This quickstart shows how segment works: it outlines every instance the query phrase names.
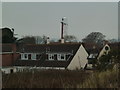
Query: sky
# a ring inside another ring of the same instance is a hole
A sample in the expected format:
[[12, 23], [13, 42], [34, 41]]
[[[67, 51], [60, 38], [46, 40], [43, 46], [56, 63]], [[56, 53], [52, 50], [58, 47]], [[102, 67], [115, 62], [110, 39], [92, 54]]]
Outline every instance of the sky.
[[2, 27], [2, 3], [0, 1], [0, 27]]
[[68, 35], [74, 35], [80, 40], [86, 37], [89, 33], [94, 32], [100, 32], [106, 35], [106, 39], [109, 39], [118, 38], [118, 3], [116, 2], [3, 2], [2, 5], [2, 27], [7, 27], [16, 29], [15, 30], [15, 32], [19, 38], [26, 35], [31, 35], [40, 36], [45, 35], [51, 38], [60, 38], [61, 25], [60, 21], [61, 22], [62, 17], [67, 17], [68, 26], [67, 31]]

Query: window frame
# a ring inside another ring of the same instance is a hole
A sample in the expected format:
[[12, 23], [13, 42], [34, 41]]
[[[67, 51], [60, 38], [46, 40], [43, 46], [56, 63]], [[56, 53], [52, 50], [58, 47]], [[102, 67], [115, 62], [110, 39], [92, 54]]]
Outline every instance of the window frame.
[[[21, 53], [21, 60], [37, 60], [36, 57], [37, 54], [35, 53]], [[31, 55], [31, 59], [28, 59], [29, 55]], [[25, 57], [26, 57], [26, 58], [25, 59]]]
[[36, 60], [40, 60], [42, 55], [37, 53], [36, 56]]
[[36, 55], [38, 54], [34, 53], [31, 53], [31, 60], [36, 60]]
[[[31, 60], [32, 60], [32, 54], [30, 52], [28, 55], [28, 60]], [[30, 55], [30, 59], [29, 59], [29, 55]]]
[[[48, 60], [52, 61], [53, 60], [54, 60], [54, 54], [48, 54]], [[52, 56], [53, 58], [51, 58]]]
[[[21, 53], [21, 60], [28, 60], [28, 54], [26, 53]], [[26, 54], [26, 59], [25, 57]]]
[[[57, 54], [57, 60], [60, 61], [66, 61], [66, 54], [60, 53], [62, 54]], [[64, 59], [60, 58], [62, 57], [63, 54]]]

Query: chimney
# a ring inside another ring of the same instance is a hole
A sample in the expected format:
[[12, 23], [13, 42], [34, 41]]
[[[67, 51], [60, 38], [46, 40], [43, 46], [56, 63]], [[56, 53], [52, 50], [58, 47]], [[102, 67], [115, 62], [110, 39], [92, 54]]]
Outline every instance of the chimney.
[[64, 38], [62, 38], [61, 41], [61, 43], [64, 43]]
[[51, 43], [50, 42], [50, 40], [48, 36], [47, 38], [47, 44]]

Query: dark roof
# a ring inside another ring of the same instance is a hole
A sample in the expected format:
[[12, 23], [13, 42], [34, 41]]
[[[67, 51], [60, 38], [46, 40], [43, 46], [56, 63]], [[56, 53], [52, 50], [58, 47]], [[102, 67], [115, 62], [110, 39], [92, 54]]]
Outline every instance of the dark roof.
[[101, 50], [103, 47], [103, 46], [93, 43], [83, 43], [84, 48], [85, 48], [89, 55], [90, 54], [98, 54]]
[[49, 52], [68, 52], [75, 51], [77, 48], [78, 50], [78, 48], [80, 45], [80, 43], [75, 43], [67, 44], [63, 44], [57, 43], [59, 44], [37, 44], [39, 45], [33, 44], [29, 44], [25, 45], [17, 50], [20, 52], [32, 53], [36, 53]]
[[[81, 44], [79, 43], [64, 44], [60, 44], [61, 43], [57, 44], [49, 44], [33, 45], [26, 45], [23, 47], [24, 49], [23, 51], [21, 47], [20, 51], [22, 52], [24, 51], [26, 53], [39, 53], [44, 52], [41, 59], [39, 60], [16, 60], [17, 61], [13, 64], [16, 66], [33, 66], [48, 67], [67, 67], [68, 65], [71, 61], [74, 56], [79, 48]], [[56, 53], [63, 53], [67, 52], [68, 53], [72, 53], [71, 57], [66, 61], [57, 61], [59, 60], [50, 61], [46, 60], [46, 52], [53, 53], [53, 52]]]
[[120, 49], [120, 42], [115, 42], [117, 43], [111, 43], [107, 44], [109, 45], [111, 49], [115, 49], [116, 50]]

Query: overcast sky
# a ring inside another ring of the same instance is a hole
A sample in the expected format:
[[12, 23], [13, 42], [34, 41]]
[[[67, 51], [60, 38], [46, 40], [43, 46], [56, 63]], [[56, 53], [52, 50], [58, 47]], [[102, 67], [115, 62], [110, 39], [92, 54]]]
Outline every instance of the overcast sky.
[[118, 38], [118, 3], [116, 2], [56, 2], [58, 3], [52, 2], [44, 2], [46, 3], [40, 2], [15, 2], [3, 2], [2, 5], [2, 27], [6, 27], [13, 28], [15, 29], [15, 33], [17, 33], [19, 37], [21, 37], [25, 35], [35, 35], [40, 36], [45, 35], [50, 37], [51, 38], [60, 38], [60, 26], [61, 18], [63, 17], [67, 17], [68, 21], [68, 28], [67, 33], [71, 35], [74, 35], [80, 40], [92, 32], [100, 32], [106, 35], [106, 39]]

